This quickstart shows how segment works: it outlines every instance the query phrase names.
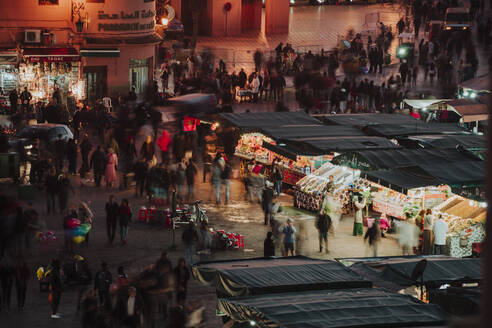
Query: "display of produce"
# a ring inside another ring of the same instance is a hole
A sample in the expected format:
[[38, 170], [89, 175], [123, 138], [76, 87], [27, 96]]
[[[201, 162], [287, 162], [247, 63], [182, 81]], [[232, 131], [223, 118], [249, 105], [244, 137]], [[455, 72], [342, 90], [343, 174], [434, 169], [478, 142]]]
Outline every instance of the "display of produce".
[[441, 215], [448, 225], [448, 237], [449, 255], [455, 257], [463, 257], [472, 255], [472, 247], [473, 243], [481, 243], [485, 238], [485, 231], [484, 226], [486, 218], [487, 212], [485, 204], [476, 202], [457, 195], [451, 197], [446, 201], [434, 208], [434, 217]]
[[[339, 166], [330, 163], [326, 163], [313, 173], [306, 176], [297, 182], [295, 190], [295, 202], [298, 207], [312, 211], [318, 211], [319, 208], [327, 192], [335, 199], [338, 200], [346, 213], [350, 204], [350, 189], [355, 187], [355, 181], [359, 180], [360, 170], [354, 170]], [[333, 182], [330, 187], [330, 176], [333, 176]]]
[[271, 138], [267, 137], [260, 133], [245, 133], [240, 138], [236, 147], [235, 155], [249, 159], [255, 159], [264, 162], [269, 162], [269, 150], [262, 147], [264, 141], [269, 143], [276, 144]]
[[401, 193], [379, 185], [372, 183], [370, 184], [374, 187], [378, 187], [378, 191], [372, 193], [373, 199], [373, 210], [377, 212], [386, 214], [399, 219], [404, 219], [407, 212], [411, 218], [415, 218], [419, 214], [422, 209], [432, 208], [436, 205], [442, 203], [447, 197], [448, 190], [447, 186], [434, 187], [432, 186], [412, 189], [407, 192], [407, 195]]

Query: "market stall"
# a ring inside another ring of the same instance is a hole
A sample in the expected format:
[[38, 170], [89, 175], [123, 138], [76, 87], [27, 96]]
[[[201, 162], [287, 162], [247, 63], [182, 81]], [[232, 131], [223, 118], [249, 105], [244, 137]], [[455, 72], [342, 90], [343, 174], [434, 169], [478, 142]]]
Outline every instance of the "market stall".
[[62, 99], [66, 99], [67, 94], [70, 92], [79, 99], [83, 99], [85, 90], [84, 82], [79, 79], [80, 75], [80, 56], [76, 49], [70, 48], [25, 48], [22, 52], [23, 61], [19, 65], [18, 83], [21, 88], [26, 87], [31, 92], [34, 101], [48, 101], [53, 95], [56, 88], [60, 89]]
[[447, 243], [450, 257], [466, 257], [472, 255], [473, 244], [478, 243], [482, 243], [485, 238], [485, 223], [487, 212], [485, 202], [480, 203], [457, 195], [454, 195], [445, 202], [438, 205], [433, 209], [435, 218], [440, 214], [448, 225], [448, 234]]
[[[348, 169], [347, 167], [338, 166], [330, 163], [325, 163], [322, 167], [312, 174], [306, 176], [297, 182], [295, 189], [295, 195], [294, 202], [297, 207], [315, 212], [319, 211], [323, 199], [328, 195], [337, 201], [345, 214], [351, 209], [351, 192], [358, 191], [362, 191], [363, 187], [359, 178], [360, 174], [359, 170]], [[333, 178], [333, 183], [329, 187], [331, 175]]]

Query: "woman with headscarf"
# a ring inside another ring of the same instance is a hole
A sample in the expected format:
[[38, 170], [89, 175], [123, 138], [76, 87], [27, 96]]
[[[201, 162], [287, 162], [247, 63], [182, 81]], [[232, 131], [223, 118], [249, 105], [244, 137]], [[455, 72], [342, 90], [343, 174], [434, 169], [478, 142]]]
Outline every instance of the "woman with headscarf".
[[106, 159], [105, 179], [107, 188], [108, 187], [112, 187], [113, 183], [116, 179], [116, 171], [118, 164], [118, 158], [113, 149], [109, 147]]

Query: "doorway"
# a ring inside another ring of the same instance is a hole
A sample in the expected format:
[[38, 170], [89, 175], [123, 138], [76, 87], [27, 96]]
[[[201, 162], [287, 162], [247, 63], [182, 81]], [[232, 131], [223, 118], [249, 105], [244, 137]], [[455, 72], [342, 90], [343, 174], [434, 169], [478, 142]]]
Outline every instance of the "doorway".
[[263, 4], [262, 0], [242, 0], [241, 5], [241, 32], [244, 32], [256, 30], [258, 31], [261, 30], [262, 10]]
[[86, 83], [86, 91], [87, 99], [92, 102], [96, 100], [101, 99], [107, 94], [107, 66], [88, 66], [83, 68], [83, 72]]
[[149, 58], [145, 59], [130, 59], [129, 80], [130, 88], [134, 87], [136, 95], [140, 95], [144, 94], [147, 88], [149, 80], [149, 67], [150, 59]]

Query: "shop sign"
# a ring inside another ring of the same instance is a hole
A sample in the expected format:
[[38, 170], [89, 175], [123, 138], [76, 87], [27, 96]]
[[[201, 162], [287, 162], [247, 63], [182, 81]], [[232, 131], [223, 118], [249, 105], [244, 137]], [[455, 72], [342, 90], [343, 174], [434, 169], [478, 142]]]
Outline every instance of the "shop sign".
[[114, 13], [110, 14], [103, 11], [98, 11], [98, 19], [102, 21], [103, 20], [125, 20], [146, 19], [150, 19], [152, 20], [145, 23], [127, 23], [123, 22], [113, 23], [98, 23], [98, 31], [136, 31], [151, 30], [155, 28], [155, 11], [150, 9], [148, 10], [138, 10], [131, 12], [126, 12], [122, 11], [118, 13]]
[[304, 174], [293, 171], [288, 169], [284, 169], [284, 176], [283, 183], [289, 184], [294, 186], [300, 179], [304, 177]]
[[28, 58], [29, 62], [33, 63], [46, 62], [65, 62], [80, 61], [80, 57], [76, 56], [75, 57], [71, 56], [30, 56], [26, 58]]

